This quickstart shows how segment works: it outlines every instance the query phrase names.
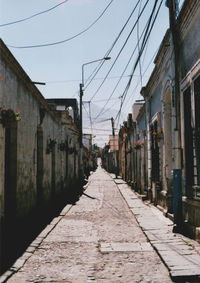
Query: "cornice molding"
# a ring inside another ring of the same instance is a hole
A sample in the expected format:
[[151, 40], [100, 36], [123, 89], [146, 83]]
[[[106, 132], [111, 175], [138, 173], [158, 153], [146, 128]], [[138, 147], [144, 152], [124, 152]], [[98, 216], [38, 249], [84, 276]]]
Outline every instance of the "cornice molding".
[[180, 27], [180, 35], [182, 41], [191, 29], [197, 18], [200, 17], [200, 1], [198, 0], [187, 0], [182, 7], [180, 15], [178, 19], [178, 23]]

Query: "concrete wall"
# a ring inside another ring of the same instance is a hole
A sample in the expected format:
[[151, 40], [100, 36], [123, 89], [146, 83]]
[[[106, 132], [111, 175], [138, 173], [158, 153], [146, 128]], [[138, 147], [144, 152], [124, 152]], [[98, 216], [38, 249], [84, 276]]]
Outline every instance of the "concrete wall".
[[4, 213], [4, 131], [2, 127], [0, 125], [0, 158], [0, 176], [0, 220], [3, 217]]
[[[7, 211], [14, 201], [15, 207], [14, 216], [21, 218], [25, 217], [40, 203], [47, 204], [56, 196], [67, 190], [72, 183], [75, 184], [79, 181], [78, 129], [69, 116], [65, 115], [65, 126], [61, 122], [61, 115], [57, 115], [56, 111], [52, 111], [39, 91], [32, 83], [30, 79], [3, 43], [4, 42], [0, 41], [0, 72], [2, 79], [0, 82], [0, 107], [5, 109], [20, 110], [21, 120], [13, 122], [13, 126], [4, 127], [0, 122], [0, 213], [1, 217], [5, 216], [6, 212], [4, 208], [5, 201], [7, 204]], [[59, 146], [62, 141], [69, 139], [73, 140], [73, 148], [76, 148], [73, 153], [68, 155], [68, 171], [66, 167], [66, 150], [62, 151]], [[11, 182], [7, 180], [7, 185], [5, 178], [9, 179], [5, 171], [9, 165], [12, 167], [10, 174], [14, 176]], [[55, 143], [50, 152], [46, 149], [51, 139]], [[66, 124], [71, 124], [72, 132]], [[10, 139], [11, 143], [8, 147], [7, 139]], [[7, 151], [10, 145], [10, 157]], [[16, 149], [15, 154], [13, 154], [15, 147]]]
[[155, 83], [155, 88], [153, 88], [149, 94], [152, 98], [151, 99], [151, 111], [150, 115], [151, 119], [152, 119], [154, 115], [158, 112], [161, 112], [162, 106], [161, 100], [162, 86], [162, 81], [159, 80], [159, 81]]
[[[181, 90], [181, 144], [183, 152], [182, 182], [183, 200], [183, 214], [185, 222], [185, 228], [189, 234], [200, 241], [200, 207], [199, 203], [200, 197], [195, 196], [194, 189], [192, 185], [188, 185], [187, 178], [188, 177], [187, 170], [189, 171], [186, 161], [187, 161], [186, 155], [189, 147], [186, 143], [186, 136], [189, 134], [185, 132], [185, 128], [186, 118], [184, 115], [184, 92], [189, 86], [191, 91], [189, 95], [191, 99], [191, 125], [193, 130], [196, 128], [194, 116], [197, 114], [199, 118], [198, 110], [199, 112], [199, 108], [195, 114], [195, 103], [194, 99], [195, 95], [194, 90], [194, 81], [200, 73], [200, 28], [199, 30], [200, 22], [200, 2], [197, 0], [188, 0], [188, 5], [185, 9], [181, 16], [181, 61], [180, 59], [181, 67], [181, 82], [180, 86]], [[196, 163], [194, 151], [194, 145], [191, 144], [191, 149], [194, 163]], [[195, 170], [196, 166], [191, 166]], [[193, 176], [194, 177], [192, 172], [191, 175], [191, 180]]]
[[[184, 125], [185, 118], [184, 113], [183, 93], [189, 86], [191, 89], [191, 112], [191, 126], [194, 130], [195, 125], [194, 123], [196, 115], [194, 102], [194, 81], [200, 73], [200, 5], [199, 0], [186, 0], [178, 19], [178, 23], [180, 30], [180, 87], [181, 91], [180, 96], [180, 103], [177, 104], [181, 114], [176, 123], [176, 113], [174, 93], [175, 77], [174, 56], [172, 39], [168, 31], [163, 40], [159, 51], [155, 60], [155, 67], [149, 80], [146, 86], [142, 91], [146, 104], [147, 131], [148, 149], [148, 173], [149, 187], [153, 193], [153, 188], [151, 180], [151, 168], [152, 164], [151, 155], [151, 149], [152, 139], [149, 130], [150, 126], [154, 121], [158, 122], [159, 127], [163, 128], [163, 136], [159, 144], [159, 154], [161, 186], [161, 191], [159, 191], [155, 183], [155, 204], [162, 206], [164, 213], [174, 213], [173, 208], [173, 178], [171, 172], [174, 169], [180, 169], [182, 173], [183, 211], [183, 217], [185, 221], [184, 226], [191, 236], [200, 239], [200, 220], [199, 198], [194, 196], [194, 192], [192, 187], [186, 190], [185, 186], [186, 174], [186, 158], [185, 139], [186, 135]], [[193, 154], [193, 142], [191, 142], [191, 157]], [[141, 117], [139, 121], [137, 118], [138, 126], [142, 125]]]
[[181, 56], [180, 60], [181, 66], [181, 78], [182, 80], [191, 69], [198, 60], [199, 59], [200, 49], [200, 28], [199, 30], [200, 22], [200, 9], [199, 0], [191, 0], [186, 2], [188, 2], [188, 4], [186, 8], [182, 14], [180, 19], [181, 39], [181, 44], [180, 48], [181, 52]]

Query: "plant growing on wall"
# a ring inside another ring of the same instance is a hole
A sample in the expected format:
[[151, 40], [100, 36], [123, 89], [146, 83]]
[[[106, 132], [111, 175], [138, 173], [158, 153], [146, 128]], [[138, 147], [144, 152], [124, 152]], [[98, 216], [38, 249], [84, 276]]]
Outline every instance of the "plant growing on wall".
[[20, 121], [21, 119], [21, 114], [19, 109], [17, 109], [15, 113], [16, 119], [16, 121]]
[[140, 149], [142, 145], [142, 143], [140, 142], [135, 142], [134, 141], [133, 146], [135, 149]]
[[160, 141], [163, 137], [163, 130], [161, 127], [159, 130], [153, 131], [153, 136], [157, 142], [161, 142]]
[[16, 110], [16, 112], [15, 112], [11, 109], [0, 108], [0, 123], [2, 123], [3, 127], [6, 127], [10, 126], [11, 123], [16, 121], [20, 121], [21, 119], [21, 115], [20, 110]]
[[126, 151], [126, 153], [131, 153], [131, 148], [127, 148]]
[[53, 151], [53, 147], [54, 149], [56, 142], [57, 144], [57, 140], [55, 139], [54, 139], [49, 138], [47, 141], [47, 145], [46, 152], [48, 154]]
[[67, 142], [62, 140], [60, 144], [59, 145], [59, 150], [62, 151], [67, 150], [67, 146], [68, 148]]

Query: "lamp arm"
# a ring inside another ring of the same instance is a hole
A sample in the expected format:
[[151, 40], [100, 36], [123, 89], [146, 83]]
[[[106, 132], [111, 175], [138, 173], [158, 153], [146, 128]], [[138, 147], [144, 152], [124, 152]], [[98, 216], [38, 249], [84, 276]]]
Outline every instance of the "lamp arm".
[[82, 85], [84, 88], [84, 66], [94, 63], [104, 60], [109, 60], [112, 58], [108, 57], [104, 57], [104, 58], [99, 59], [88, 62], [83, 64], [82, 67]]

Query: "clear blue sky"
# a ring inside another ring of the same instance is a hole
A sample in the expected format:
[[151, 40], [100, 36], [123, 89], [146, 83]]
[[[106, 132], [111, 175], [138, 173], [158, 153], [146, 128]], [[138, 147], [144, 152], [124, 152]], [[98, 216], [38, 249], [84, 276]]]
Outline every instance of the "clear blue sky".
[[[33, 81], [47, 82], [46, 86], [39, 87], [45, 98], [58, 97], [68, 98], [73, 97], [78, 98], [79, 84], [81, 81], [81, 67], [84, 63], [104, 57], [104, 55], [111, 46], [134, 7], [137, 1], [125, 0], [114, 0], [105, 13], [97, 23], [85, 33], [74, 39], [62, 44], [48, 47], [25, 49], [20, 49], [10, 48], [12, 53]], [[0, 27], [0, 36], [7, 45], [22, 46], [50, 43], [68, 38], [78, 33], [87, 28], [90, 24], [96, 20], [111, 0], [69, 0], [68, 2], [45, 14], [35, 17], [30, 20], [13, 25]], [[92, 102], [100, 107], [104, 107], [105, 101], [98, 101], [108, 98], [116, 84], [131, 54], [137, 43], [137, 30], [140, 35], [154, 5], [154, 0], [149, 0], [147, 7], [139, 22], [139, 26], [134, 31], [105, 83], [92, 101]], [[0, 0], [0, 24], [25, 18], [62, 2], [62, 0], [28, 0]], [[142, 57], [142, 73], [146, 69], [161, 41], [168, 27], [168, 10], [164, 0], [151, 36], [146, 51]], [[141, 0], [141, 6], [139, 5], [130, 22], [110, 55], [112, 59], [104, 64], [97, 77], [85, 91], [83, 100], [87, 101], [91, 99], [100, 84], [114, 61], [119, 51], [127, 37], [135, 21], [146, 0]], [[139, 76], [140, 72], [137, 68], [122, 111], [126, 115], [131, 111], [131, 107], [135, 100], [140, 98], [141, 81]], [[112, 98], [106, 107], [116, 109], [116, 114], [119, 109], [120, 101], [118, 98], [123, 92], [134, 64], [138, 52], [136, 52], [125, 74], [126, 75], [121, 81]], [[98, 65], [92, 64], [85, 67], [84, 71], [85, 79], [89, 76], [93, 70]], [[153, 63], [150, 67], [142, 80], [142, 85], [145, 85], [153, 68]], [[109, 139], [99, 135], [94, 142], [103, 143]], [[93, 126], [96, 127], [101, 128], [101, 123]], [[98, 118], [104, 119], [107, 116], [104, 115]], [[99, 113], [92, 113], [94, 116]]]

